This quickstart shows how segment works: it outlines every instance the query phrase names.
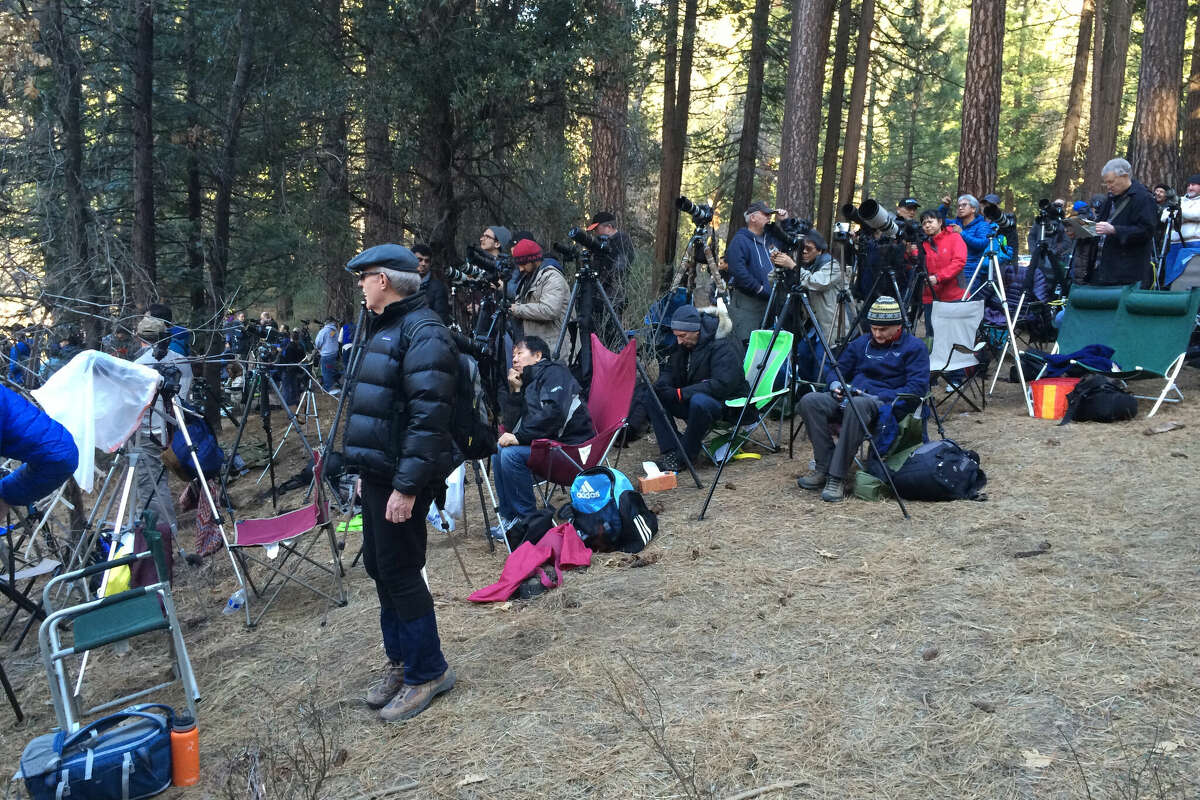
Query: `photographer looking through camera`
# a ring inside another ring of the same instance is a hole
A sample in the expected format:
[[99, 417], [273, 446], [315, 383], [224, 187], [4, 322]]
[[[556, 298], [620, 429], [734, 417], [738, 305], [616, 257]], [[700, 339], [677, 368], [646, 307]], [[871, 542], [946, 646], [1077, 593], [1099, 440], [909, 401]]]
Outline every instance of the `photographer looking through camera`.
[[[786, 253], [779, 250], [772, 251], [772, 264], [791, 273], [779, 276], [778, 280], [786, 282], [789, 287], [802, 288], [807, 291], [815, 322], [820, 328], [821, 335], [829, 342], [835, 334], [837, 326], [838, 292], [848, 287], [844, 269], [832, 256], [825, 240], [818, 232], [812, 231], [805, 237], [801, 250], [799, 263]], [[806, 380], [815, 380], [822, 350], [814, 332], [809, 331], [805, 338], [805, 344], [797, 348], [799, 374]]]
[[773, 268], [770, 252], [772, 246], [780, 250], [787, 249], [787, 243], [765, 230], [773, 215], [787, 216], [786, 210], [770, 208], [765, 202], [757, 201], [748, 206], [744, 213], [746, 226], [737, 230], [728, 243], [725, 254], [729, 264], [731, 299], [730, 312], [736, 337], [744, 345], [748, 343], [751, 332], [761, 325], [770, 294], [769, 276]]

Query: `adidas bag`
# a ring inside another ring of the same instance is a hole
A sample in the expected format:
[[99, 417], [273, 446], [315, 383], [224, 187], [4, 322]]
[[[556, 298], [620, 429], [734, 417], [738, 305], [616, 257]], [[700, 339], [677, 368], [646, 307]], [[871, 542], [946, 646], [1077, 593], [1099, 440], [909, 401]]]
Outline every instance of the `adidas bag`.
[[594, 551], [603, 552], [618, 550], [636, 554], [647, 546], [657, 531], [657, 518], [646, 506], [643, 499], [623, 473], [606, 467], [593, 467], [578, 474], [571, 487], [571, 506], [574, 526], [585, 544]]

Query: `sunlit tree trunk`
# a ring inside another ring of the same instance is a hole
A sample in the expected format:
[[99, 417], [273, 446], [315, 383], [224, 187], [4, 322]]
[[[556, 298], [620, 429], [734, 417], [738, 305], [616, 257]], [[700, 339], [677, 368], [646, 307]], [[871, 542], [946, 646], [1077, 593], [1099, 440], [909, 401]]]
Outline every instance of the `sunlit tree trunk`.
[[959, 161], [958, 191], [972, 193], [978, 197], [994, 190], [997, 174], [997, 155], [1001, 94], [1001, 76], [1005, 22], [1005, 0], [973, 0], [963, 100]]
[[873, 153], [876, 92], [876, 86], [873, 82], [870, 87], [870, 97], [867, 107], [867, 116], [866, 133], [864, 147], [864, 158], [862, 192], [864, 198], [872, 196], [871, 172]]
[[1077, 178], [1076, 154], [1086, 81], [1095, 9], [1095, 0], [1082, 0], [1079, 31], [1076, 46], [1073, 70], [1062, 134], [1057, 157], [1054, 183], [1052, 189], [1052, 198], [1069, 198], [1072, 182]]
[[1184, 40], [1187, 15], [1186, 0], [1147, 0], [1145, 18], [1137, 102], [1133, 132], [1132, 163], [1134, 177], [1147, 184], [1162, 181], [1173, 185], [1178, 179], [1179, 114]]
[[849, 107], [847, 117], [842, 170], [838, 203], [853, 202], [858, 170], [867, 82], [869, 72], [872, 32], [874, 28], [874, 0], [862, 0], [859, 15], [854, 73], [851, 86]]
[[745, 225], [743, 211], [751, 203], [758, 158], [758, 143], [760, 130], [764, 69], [771, 0], [756, 0], [751, 26], [751, 42], [747, 66], [747, 80], [734, 191], [729, 217], [727, 243], [737, 230]]
[[[606, 210], [613, 212], [622, 223], [626, 202], [624, 139], [626, 127], [628, 96], [628, 81], [621, 53], [611, 53], [596, 60], [597, 95], [595, 113], [592, 119], [592, 146], [589, 158], [591, 177], [591, 201], [594, 211]], [[626, 10], [621, 0], [604, 0], [605, 17], [609, 25], [625, 26]]]
[[830, 84], [819, 196], [817, 207], [817, 228], [824, 236], [830, 236], [834, 210], [834, 197], [838, 181], [838, 159], [841, 134], [847, 55], [851, 25], [851, 0], [841, 0], [838, 11], [838, 24], [834, 43], [832, 71], [830, 75]]
[[816, 192], [816, 167], [821, 117], [821, 97], [827, 60], [833, 4], [831, 0], [794, 0], [780, 157], [778, 204], [788, 209], [793, 215], [811, 218]]
[[1132, 0], [1107, 0], [1104, 21], [1103, 43], [1099, 63], [1094, 72], [1092, 84], [1092, 101], [1087, 152], [1082, 183], [1088, 193], [1102, 191], [1100, 171], [1104, 163], [1116, 155], [1116, 138], [1121, 115], [1121, 102], [1129, 41], [1132, 10]]
[[1195, 24], [1195, 31], [1190, 60], [1190, 73], [1187, 85], [1187, 93], [1182, 135], [1182, 142], [1180, 154], [1180, 165], [1184, 174], [1177, 176], [1182, 180], [1200, 169], [1200, 14]]
[[[655, 262], [666, 267], [674, 260], [678, 234], [678, 213], [674, 205], [681, 189], [683, 161], [686, 148], [687, 128], [690, 109], [690, 83], [696, 30], [697, 0], [685, 0], [682, 38], [678, 49], [677, 78], [673, 99], [670, 130], [664, 115], [664, 136], [655, 237]], [[663, 269], [660, 280], [670, 274], [668, 269]], [[668, 99], [664, 87], [664, 103]]]

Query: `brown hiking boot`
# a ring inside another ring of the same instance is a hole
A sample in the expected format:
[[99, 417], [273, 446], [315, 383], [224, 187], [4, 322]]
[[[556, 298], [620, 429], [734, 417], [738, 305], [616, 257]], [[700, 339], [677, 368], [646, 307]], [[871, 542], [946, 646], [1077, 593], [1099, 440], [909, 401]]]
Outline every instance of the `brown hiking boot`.
[[816, 491], [821, 489], [825, 484], [827, 475], [825, 471], [819, 468], [815, 468], [797, 478], [797, 484], [800, 488], [811, 491]]
[[369, 688], [365, 696], [365, 702], [371, 709], [378, 709], [389, 703], [404, 687], [404, 667], [401, 662], [389, 662], [384, 677]]
[[830, 502], [842, 502], [845, 496], [845, 484], [843, 479], [829, 476], [822, 491], [820, 496], [823, 501]]
[[379, 712], [379, 716], [386, 722], [398, 722], [412, 718], [424, 711], [436, 696], [452, 689], [455, 684], [456, 677], [453, 669], [448, 667], [442, 675], [428, 682], [418, 685], [404, 685], [399, 693], [383, 708]]

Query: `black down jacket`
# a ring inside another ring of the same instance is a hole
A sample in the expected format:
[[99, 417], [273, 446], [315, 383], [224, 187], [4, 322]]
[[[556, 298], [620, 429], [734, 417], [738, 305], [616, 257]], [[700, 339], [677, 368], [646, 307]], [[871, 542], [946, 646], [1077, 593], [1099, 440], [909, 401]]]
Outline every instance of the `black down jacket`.
[[[415, 495], [427, 487], [436, 492], [452, 468], [454, 446], [450, 429], [452, 421], [457, 369], [457, 353], [449, 332], [428, 306], [422, 293], [388, 305], [381, 314], [367, 313], [365, 348], [356, 374], [347, 382], [351, 392], [343, 443], [347, 465], [356, 468], [365, 479], [390, 485], [402, 494]], [[419, 324], [428, 320], [437, 324]]]
[[718, 332], [718, 318], [702, 312], [700, 335], [696, 346], [690, 351], [676, 344], [670, 352], [666, 368], [656, 384], [659, 389], [679, 390], [680, 399], [687, 402], [693, 394], [703, 393], [721, 401], [747, 396], [750, 390], [743, 369], [744, 352], [735, 336], [721, 336]]
[[580, 386], [566, 365], [544, 358], [526, 367], [522, 373], [522, 392], [518, 395], [509, 394], [505, 401], [504, 416], [506, 426], [516, 437], [521, 445], [528, 445], [535, 439], [545, 438], [568, 444], [579, 444], [593, 436], [596, 432]]

